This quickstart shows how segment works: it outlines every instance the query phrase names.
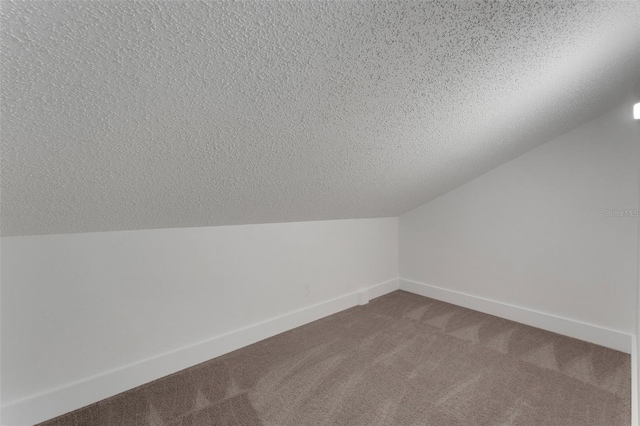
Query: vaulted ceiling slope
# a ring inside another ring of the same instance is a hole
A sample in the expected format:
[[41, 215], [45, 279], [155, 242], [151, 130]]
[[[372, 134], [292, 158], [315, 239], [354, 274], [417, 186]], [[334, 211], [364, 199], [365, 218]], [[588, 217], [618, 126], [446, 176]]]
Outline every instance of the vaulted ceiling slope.
[[516, 1], [512, 2], [394, 2], [387, 1], [221, 2], [2, 1], [2, 124], [1, 227], [4, 235], [19, 235], [390, 216], [397, 216], [614, 107], [640, 80], [639, 2]]

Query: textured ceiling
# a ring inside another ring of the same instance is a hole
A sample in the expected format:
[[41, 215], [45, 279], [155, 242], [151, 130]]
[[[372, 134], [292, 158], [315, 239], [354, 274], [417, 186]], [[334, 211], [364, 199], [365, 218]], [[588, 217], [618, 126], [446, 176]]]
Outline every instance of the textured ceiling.
[[1, 223], [3, 235], [18, 235], [388, 216], [397, 216], [617, 105], [640, 81], [639, 2], [320, 2], [170, 2], [62, 1], [13, 2], [2, 0]]

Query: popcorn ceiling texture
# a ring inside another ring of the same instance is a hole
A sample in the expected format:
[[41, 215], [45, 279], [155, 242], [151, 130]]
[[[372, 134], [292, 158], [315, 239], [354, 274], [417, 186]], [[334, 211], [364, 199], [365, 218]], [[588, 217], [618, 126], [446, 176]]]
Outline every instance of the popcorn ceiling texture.
[[370, 217], [397, 216], [616, 106], [640, 81], [639, 2], [373, 2], [55, 2], [2, 2], [2, 122], [1, 227], [4, 235], [20, 235]]

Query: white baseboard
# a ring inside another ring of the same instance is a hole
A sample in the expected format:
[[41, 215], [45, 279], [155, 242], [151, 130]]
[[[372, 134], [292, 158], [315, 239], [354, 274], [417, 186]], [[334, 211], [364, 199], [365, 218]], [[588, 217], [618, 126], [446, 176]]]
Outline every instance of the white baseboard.
[[638, 359], [637, 336], [632, 334], [631, 362], [631, 405], [632, 409], [631, 414], [631, 426], [639, 426], [640, 422], [640, 415], [639, 410], [640, 408], [638, 402], [639, 395], [638, 382]]
[[622, 332], [534, 310], [463, 293], [401, 278], [400, 283], [400, 289], [409, 292], [446, 302], [503, 318], [542, 329], [593, 343], [627, 353], [632, 353], [632, 335]]
[[30, 425], [50, 419], [157, 379], [289, 330], [369, 301], [374, 298], [399, 289], [398, 279], [393, 279], [352, 293], [291, 312], [181, 348], [146, 359], [45, 392], [2, 406], [1, 414], [2, 426]]
[[399, 279], [394, 279], [374, 286], [368, 287], [359, 293], [362, 294], [361, 302], [363, 302], [359, 304], [366, 304], [371, 300], [384, 295], [392, 292], [399, 289]]

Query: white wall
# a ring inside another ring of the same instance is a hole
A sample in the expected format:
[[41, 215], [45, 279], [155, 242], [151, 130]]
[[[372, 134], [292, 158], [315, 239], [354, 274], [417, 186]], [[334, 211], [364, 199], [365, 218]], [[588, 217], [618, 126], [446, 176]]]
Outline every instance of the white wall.
[[[189, 365], [282, 330], [356, 304], [358, 300], [354, 293], [366, 287], [390, 281], [378, 291], [397, 288], [397, 218], [370, 219], [114, 232], [2, 238], [2, 374], [3, 414], [17, 421], [38, 421], [107, 396]], [[139, 368], [131, 364], [274, 318], [268, 328], [238, 340], [221, 346], [209, 345], [196, 356], [173, 354], [171, 363], [160, 366], [143, 363]], [[310, 314], [295, 313], [293, 322], [283, 323], [279, 316], [334, 299]], [[127, 375], [109, 372], [126, 366]], [[69, 385], [67, 389], [48, 392]]]
[[[631, 104], [624, 105], [565, 134], [400, 217], [399, 222], [400, 278], [414, 282], [525, 308], [522, 318], [540, 313], [549, 314], [623, 333], [635, 334], [635, 321], [638, 250], [638, 216], [624, 214], [624, 210], [638, 210], [640, 165], [638, 161], [640, 147], [631, 113]], [[623, 217], [609, 217], [606, 212], [622, 213]]]

